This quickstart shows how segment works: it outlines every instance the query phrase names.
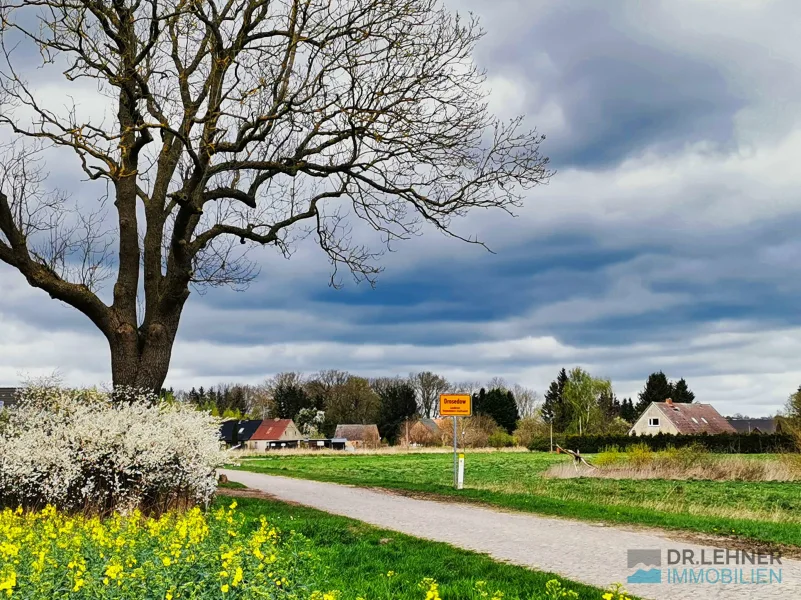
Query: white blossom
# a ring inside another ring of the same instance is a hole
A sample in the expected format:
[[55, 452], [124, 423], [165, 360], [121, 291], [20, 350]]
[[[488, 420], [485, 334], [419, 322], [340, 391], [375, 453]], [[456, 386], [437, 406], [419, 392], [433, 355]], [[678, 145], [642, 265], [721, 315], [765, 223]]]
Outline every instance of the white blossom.
[[183, 404], [161, 402], [152, 394], [117, 389], [111, 394], [92, 389], [74, 390], [51, 386], [33, 385], [21, 390], [19, 403], [8, 410], [7, 421], [0, 428], [0, 505], [40, 506], [50, 503], [62, 509], [101, 512], [117, 511], [126, 512], [138, 507], [148, 511], [160, 511], [181, 504], [208, 503], [216, 488], [215, 469], [226, 461], [219, 434], [220, 420]]

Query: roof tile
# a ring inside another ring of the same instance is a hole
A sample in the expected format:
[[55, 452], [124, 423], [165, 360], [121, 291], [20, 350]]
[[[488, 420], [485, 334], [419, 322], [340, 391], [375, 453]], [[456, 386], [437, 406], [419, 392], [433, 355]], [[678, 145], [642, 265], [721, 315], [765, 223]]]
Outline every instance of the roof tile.
[[345, 438], [349, 441], [361, 441], [376, 442], [380, 440], [379, 432], [376, 425], [350, 424], [345, 424], [341, 425], [337, 425], [336, 431], [334, 437]]
[[289, 426], [294, 422], [290, 419], [265, 419], [259, 426], [250, 438], [251, 441], [268, 441], [279, 440]]
[[711, 405], [707, 404], [665, 403], [653, 403], [659, 407], [666, 417], [677, 429], [682, 434], [703, 434], [736, 433], [735, 428]]

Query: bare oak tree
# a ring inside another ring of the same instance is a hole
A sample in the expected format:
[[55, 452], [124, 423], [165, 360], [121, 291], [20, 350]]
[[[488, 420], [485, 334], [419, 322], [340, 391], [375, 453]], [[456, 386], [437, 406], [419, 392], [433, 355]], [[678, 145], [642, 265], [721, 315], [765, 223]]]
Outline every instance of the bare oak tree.
[[[109, 341], [113, 383], [157, 389], [166, 377], [182, 311], [193, 286], [220, 285], [245, 286], [258, 272], [246, 253], [252, 246], [273, 246], [288, 256], [299, 237], [313, 236], [335, 266], [345, 266], [358, 278], [374, 279], [378, 252], [356, 239], [351, 227], [362, 220], [379, 233], [384, 244], [419, 233], [424, 222], [460, 239], [451, 220], [474, 208], [498, 208], [511, 212], [528, 189], [548, 179], [547, 160], [538, 152], [542, 136], [522, 128], [522, 118], [503, 123], [487, 112], [484, 74], [472, 62], [473, 47], [482, 34], [477, 21], [448, 13], [437, 0], [7, 0], [0, 5], [0, 140], [10, 141], [0, 173], [0, 260], [17, 269], [30, 284], [84, 313]], [[91, 198], [84, 193], [68, 208], [65, 195], [45, 188], [45, 168], [62, 150], [74, 156], [75, 171], [99, 189]], [[69, 98], [91, 94], [103, 104], [97, 109]], [[63, 85], [53, 98], [52, 75], [63, 75]], [[114, 286], [105, 297], [101, 285], [109, 277]]]

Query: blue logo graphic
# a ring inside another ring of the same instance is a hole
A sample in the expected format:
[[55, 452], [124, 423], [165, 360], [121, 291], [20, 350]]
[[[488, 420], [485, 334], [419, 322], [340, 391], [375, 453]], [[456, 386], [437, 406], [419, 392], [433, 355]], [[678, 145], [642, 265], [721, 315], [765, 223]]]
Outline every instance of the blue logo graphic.
[[652, 567], [647, 570], [643, 568], [638, 568], [636, 572], [628, 576], [627, 583], [632, 584], [658, 584], [662, 583], [662, 573], [661, 569], [655, 567], [661, 567], [661, 551], [658, 549], [654, 550], [648, 549], [634, 549], [627, 552], [627, 561], [629, 570], [640, 565], [643, 567]]
[[627, 583], [632, 584], [662, 584], [662, 573], [661, 569], [654, 568], [647, 570], [639, 569], [627, 578]]

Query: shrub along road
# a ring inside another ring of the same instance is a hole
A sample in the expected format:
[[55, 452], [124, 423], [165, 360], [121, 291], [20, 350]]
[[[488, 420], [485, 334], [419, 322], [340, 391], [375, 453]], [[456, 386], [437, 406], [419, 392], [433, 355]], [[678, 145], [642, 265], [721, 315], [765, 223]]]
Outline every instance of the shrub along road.
[[[293, 502], [356, 519], [381, 527], [487, 554], [496, 559], [556, 573], [569, 579], [604, 588], [616, 582], [624, 582], [635, 570], [627, 567], [627, 549], [661, 549], [663, 564], [663, 584], [627, 584], [629, 591], [643, 598], [658, 600], [682, 600], [693, 597], [715, 600], [782, 600], [801, 597], [801, 562], [787, 559], [772, 567], [776, 572], [781, 568], [781, 583], [763, 584], [666, 584], [668, 567], [665, 563], [668, 549], [693, 550], [698, 558], [703, 550], [711, 557], [712, 548], [676, 541], [659, 532], [639, 531], [525, 514], [502, 512], [477, 506], [423, 500], [335, 484], [266, 475], [235, 470], [220, 470], [231, 480], [268, 493], [282, 501]], [[750, 579], [756, 576], [751, 566], [731, 566], [718, 568], [742, 569], [743, 578]]]

